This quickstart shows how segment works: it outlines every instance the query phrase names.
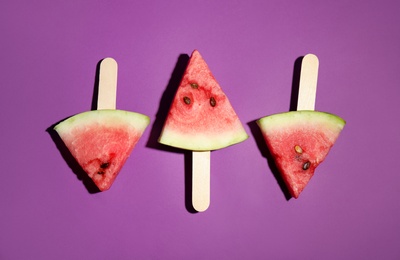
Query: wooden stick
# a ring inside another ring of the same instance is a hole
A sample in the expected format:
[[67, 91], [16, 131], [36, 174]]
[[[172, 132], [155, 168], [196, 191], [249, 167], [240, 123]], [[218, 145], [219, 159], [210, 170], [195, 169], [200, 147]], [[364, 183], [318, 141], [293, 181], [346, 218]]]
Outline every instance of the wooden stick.
[[202, 152], [193, 151], [192, 154], [192, 204], [195, 210], [199, 212], [203, 212], [209, 207], [210, 201], [210, 151], [200, 151]]
[[106, 58], [101, 61], [100, 68], [99, 78], [98, 95], [97, 110], [106, 109], [116, 109], [116, 102], [117, 80], [117, 72], [118, 66], [116, 61], [112, 58]]
[[319, 61], [316, 55], [312, 54], [308, 54], [304, 56], [302, 62], [300, 75], [299, 92], [298, 97], [297, 110], [314, 110], [315, 108], [316, 93], [318, 73]]

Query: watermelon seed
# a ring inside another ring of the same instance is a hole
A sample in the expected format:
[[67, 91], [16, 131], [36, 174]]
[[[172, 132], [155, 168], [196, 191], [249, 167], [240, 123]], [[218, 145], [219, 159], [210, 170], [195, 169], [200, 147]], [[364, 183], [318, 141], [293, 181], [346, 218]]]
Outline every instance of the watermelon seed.
[[103, 171], [99, 171], [96, 173], [102, 175], [106, 172]]
[[308, 161], [305, 163], [304, 163], [302, 168], [304, 169], [302, 170], [306, 170], [309, 169], [311, 163]]
[[191, 102], [190, 98], [185, 96], [183, 99], [185, 103], [189, 105]]
[[190, 83], [191, 87], [195, 89], [197, 89], [198, 88], [198, 84], [196, 83]]
[[301, 154], [303, 151], [301, 147], [297, 145], [294, 147], [294, 148], [296, 152], [296, 153]]
[[211, 97], [210, 100], [210, 105], [213, 107], [215, 107], [216, 103], [216, 101], [214, 97]]
[[109, 165], [109, 164], [107, 161], [106, 163], [102, 163], [100, 166], [100, 168], [104, 169], [108, 167]]

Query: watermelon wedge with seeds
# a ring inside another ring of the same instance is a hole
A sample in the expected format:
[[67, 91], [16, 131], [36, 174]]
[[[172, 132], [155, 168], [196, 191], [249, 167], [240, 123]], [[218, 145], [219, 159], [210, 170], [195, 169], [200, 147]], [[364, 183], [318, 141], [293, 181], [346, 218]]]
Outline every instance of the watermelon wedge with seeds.
[[246, 140], [248, 136], [230, 102], [213, 75], [205, 61], [197, 50], [194, 50], [189, 60], [188, 64], [174, 98], [162, 130], [159, 140], [160, 143], [171, 146], [194, 151], [210, 151], [226, 147]]
[[257, 122], [276, 165], [292, 197], [297, 198], [304, 189], [314, 174], [315, 169], [325, 159], [345, 125], [345, 121], [341, 118], [335, 115], [323, 112], [315, 111], [292, 111], [289, 112], [272, 115], [261, 118]]
[[131, 152], [139, 140], [150, 121], [148, 117], [138, 113], [121, 110], [107, 109], [97, 110], [80, 113], [65, 120], [55, 126], [54, 129], [58, 134], [70, 152], [82, 168], [94, 182], [100, 191], [108, 190], [111, 186]]

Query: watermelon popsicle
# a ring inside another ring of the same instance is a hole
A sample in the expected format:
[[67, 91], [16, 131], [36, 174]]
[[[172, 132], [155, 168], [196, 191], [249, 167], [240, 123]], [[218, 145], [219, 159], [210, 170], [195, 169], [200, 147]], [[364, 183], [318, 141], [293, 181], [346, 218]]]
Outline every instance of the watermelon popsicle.
[[323, 112], [315, 111], [315, 105], [319, 62], [318, 58], [313, 54], [306, 54], [302, 60], [297, 107], [297, 111], [286, 112], [263, 117], [257, 121], [269, 150], [291, 196], [297, 198], [304, 189], [314, 174], [316, 168], [326, 157], [337, 139], [345, 124], [343, 119], [335, 115]]
[[158, 141], [163, 144], [192, 151], [192, 205], [195, 210], [199, 212], [205, 211], [209, 207], [210, 201], [210, 151], [220, 149], [246, 140], [248, 136], [230, 102], [211, 72], [207, 64], [198, 51], [194, 50], [191, 55], [189, 61], [176, 92], [163, 127], [161, 134]]
[[101, 61], [100, 67], [98, 91], [97, 104], [97, 110], [80, 113], [69, 118], [56, 125], [54, 129], [58, 134], [72, 155], [101, 192], [110, 188], [125, 162], [139, 140], [150, 121], [148, 116], [142, 114], [116, 109], [117, 69], [117, 64], [115, 60], [111, 58], [107, 58]]

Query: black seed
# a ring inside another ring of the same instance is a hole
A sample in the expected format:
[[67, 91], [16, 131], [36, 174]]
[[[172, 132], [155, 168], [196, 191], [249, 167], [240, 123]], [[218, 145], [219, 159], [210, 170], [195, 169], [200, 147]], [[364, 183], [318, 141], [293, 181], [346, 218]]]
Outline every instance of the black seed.
[[308, 161], [305, 163], [304, 162], [302, 169], [305, 170], [309, 169], [311, 163]]
[[210, 105], [213, 107], [215, 107], [216, 103], [216, 101], [214, 97], [211, 97], [210, 100]]
[[102, 175], [106, 172], [103, 171], [98, 171], [97, 174]]
[[185, 103], [189, 105], [191, 102], [190, 98], [185, 96], [183, 99]]
[[198, 88], [198, 84], [196, 83], [190, 83], [191, 87], [195, 89], [197, 89]]
[[109, 164], [107, 161], [106, 163], [102, 163], [100, 166], [100, 168], [105, 169], [109, 166]]

